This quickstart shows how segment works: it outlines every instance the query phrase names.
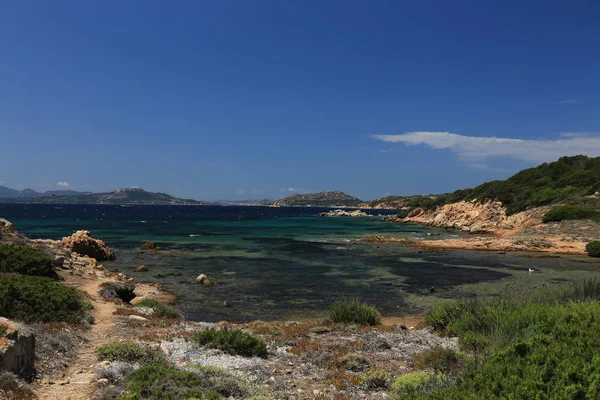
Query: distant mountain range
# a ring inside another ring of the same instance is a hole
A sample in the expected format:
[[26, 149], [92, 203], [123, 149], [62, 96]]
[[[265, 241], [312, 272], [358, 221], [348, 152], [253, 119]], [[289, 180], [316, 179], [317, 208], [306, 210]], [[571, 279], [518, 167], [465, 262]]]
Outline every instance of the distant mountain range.
[[127, 188], [114, 190], [106, 193], [80, 192], [69, 190], [65, 190], [49, 191], [42, 193], [27, 189], [21, 191], [0, 186], [0, 203], [26, 203], [49, 204], [126, 204], [139, 205], [202, 205], [208, 203], [189, 199], [182, 199], [174, 197], [164, 193], [160, 193], [148, 192], [142, 189], [136, 188]]

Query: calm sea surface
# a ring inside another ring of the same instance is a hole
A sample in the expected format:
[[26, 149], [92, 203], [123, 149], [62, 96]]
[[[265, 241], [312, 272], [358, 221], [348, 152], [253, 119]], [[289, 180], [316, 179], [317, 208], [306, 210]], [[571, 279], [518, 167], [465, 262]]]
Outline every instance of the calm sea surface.
[[[387, 316], [422, 312], [446, 298], [468, 295], [493, 295], [522, 288], [533, 289], [545, 282], [546, 286], [569, 285], [573, 281], [598, 274], [600, 262], [586, 257], [534, 258], [522, 253], [508, 254], [468, 251], [423, 251], [398, 244], [351, 243], [350, 239], [373, 235], [431, 239], [462, 235], [458, 232], [426, 228], [420, 226], [382, 222], [377, 218], [319, 218], [316, 214], [327, 209], [307, 208], [188, 206], [36, 205], [12, 205], [0, 205], [0, 215], [14, 223], [19, 231], [33, 238], [58, 239], [80, 229], [90, 230], [93, 236], [104, 240], [117, 253], [118, 261], [105, 263], [108, 269], [123, 272], [141, 282], [159, 282], [174, 292], [180, 299], [178, 307], [188, 318], [207, 321], [294, 318], [322, 316], [329, 303], [338, 298], [359, 297], [374, 304]], [[218, 282], [217, 286], [208, 288], [191, 283], [201, 272]], [[155, 241], [164, 252], [158, 254], [142, 253], [138, 247], [146, 241]], [[134, 268], [143, 264], [149, 268], [148, 272], [135, 273]], [[225, 300], [231, 307], [222, 307]], [[528, 273], [530, 267], [537, 271]]]

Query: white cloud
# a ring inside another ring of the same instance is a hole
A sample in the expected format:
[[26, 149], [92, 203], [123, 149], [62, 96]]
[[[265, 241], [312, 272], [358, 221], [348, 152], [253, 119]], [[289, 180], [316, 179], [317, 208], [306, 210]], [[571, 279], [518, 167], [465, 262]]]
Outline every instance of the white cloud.
[[260, 189], [255, 189], [251, 192], [255, 195], [260, 195], [264, 194], [264, 191]]
[[580, 100], [579, 99], [571, 98], [569, 99], [565, 99], [557, 102], [557, 104], [576, 104], [580, 102]]
[[64, 181], [58, 181], [57, 183], [56, 181], [56, 186], [60, 188], [66, 188], [70, 187], [70, 184], [68, 182]]
[[291, 187], [287, 187], [289, 188], [284, 188], [280, 190], [283, 192], [291, 192], [291, 193], [299, 191], [298, 190], [298, 189]]
[[246, 191], [245, 189], [238, 189], [237, 191], [236, 189], [236, 194], [239, 195], [243, 195], [247, 192]]
[[586, 133], [578, 135], [569, 132], [566, 137], [554, 140], [537, 140], [491, 137], [474, 137], [445, 132], [408, 132], [403, 134], [391, 135], [373, 135], [373, 138], [386, 142], [414, 145], [422, 144], [435, 149], [445, 149], [456, 153], [463, 158], [474, 160], [483, 160], [489, 157], [507, 157], [532, 162], [546, 162], [553, 161], [563, 156], [571, 156], [581, 154], [591, 156], [600, 156], [600, 137], [598, 133]]

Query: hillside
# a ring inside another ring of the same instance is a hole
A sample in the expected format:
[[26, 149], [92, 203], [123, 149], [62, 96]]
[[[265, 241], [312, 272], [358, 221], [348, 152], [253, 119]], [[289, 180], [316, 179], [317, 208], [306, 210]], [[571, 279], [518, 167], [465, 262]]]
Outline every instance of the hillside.
[[440, 195], [418, 195], [416, 196], [386, 196], [369, 202], [364, 205], [372, 208], [385, 209], [403, 209], [409, 207], [412, 203], [420, 201], [428, 201], [433, 200]]
[[91, 194], [91, 192], [79, 192], [71, 190], [58, 190], [42, 192], [38, 192], [31, 189], [20, 190], [9, 188], [5, 186], [0, 186], [0, 198], [27, 198], [43, 196], [58, 195], [82, 195]]
[[499, 200], [506, 208], [506, 214], [511, 215], [532, 208], [560, 203], [576, 204], [585, 203], [589, 206], [596, 206], [594, 198], [585, 198], [600, 190], [600, 157], [592, 158], [585, 156], [573, 156], [563, 157], [554, 162], [542, 164], [536, 167], [523, 170], [505, 180], [487, 182], [474, 188], [460, 190], [450, 193], [437, 196], [417, 196], [407, 201], [404, 207], [412, 209], [417, 208], [434, 209], [445, 204], [476, 200], [482, 202], [488, 200]]
[[328, 191], [326, 192], [320, 192], [304, 194], [296, 194], [282, 198], [273, 202], [272, 206], [303, 206], [326, 207], [337, 207], [341, 206], [346, 207], [356, 207], [364, 203], [359, 199], [349, 195], [340, 191]]
[[205, 203], [199, 201], [187, 199], [180, 199], [164, 193], [160, 193], [148, 192], [142, 189], [136, 188], [126, 188], [124, 189], [117, 189], [107, 193], [60, 194], [42, 195], [26, 197], [0, 198], [0, 202], [7, 203], [25, 203], [48, 204], [122, 204], [127, 205], [131, 204], [136, 205], [201, 205]]

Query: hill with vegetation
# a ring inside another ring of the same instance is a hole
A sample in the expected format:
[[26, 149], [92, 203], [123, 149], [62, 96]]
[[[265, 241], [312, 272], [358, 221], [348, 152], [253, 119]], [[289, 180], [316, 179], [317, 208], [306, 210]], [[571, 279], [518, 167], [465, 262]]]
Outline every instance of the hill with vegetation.
[[26, 197], [0, 198], [0, 203], [60, 204], [108, 204], [131, 205], [201, 205], [206, 203], [189, 199], [180, 199], [164, 193], [149, 192], [139, 188], [125, 188], [123, 189], [117, 189], [107, 193], [83, 193], [55, 194]]
[[357, 198], [340, 191], [328, 191], [324, 192], [320, 192], [304, 194], [296, 194], [281, 198], [273, 202], [272, 205], [277, 206], [302, 206], [325, 207], [337, 207], [341, 206], [346, 207], [356, 207], [362, 204], [364, 202]]
[[505, 180], [490, 181], [471, 189], [465, 189], [437, 196], [428, 196], [416, 197], [406, 203], [406, 208], [419, 208], [432, 209], [445, 204], [476, 200], [480, 201], [495, 200], [502, 202], [508, 215], [536, 207], [563, 203], [587, 207], [597, 207], [598, 200], [593, 197], [586, 197], [593, 195], [600, 190], [600, 157], [592, 158], [580, 155], [569, 157], [563, 157], [554, 162], [542, 164], [536, 167], [523, 170]]

